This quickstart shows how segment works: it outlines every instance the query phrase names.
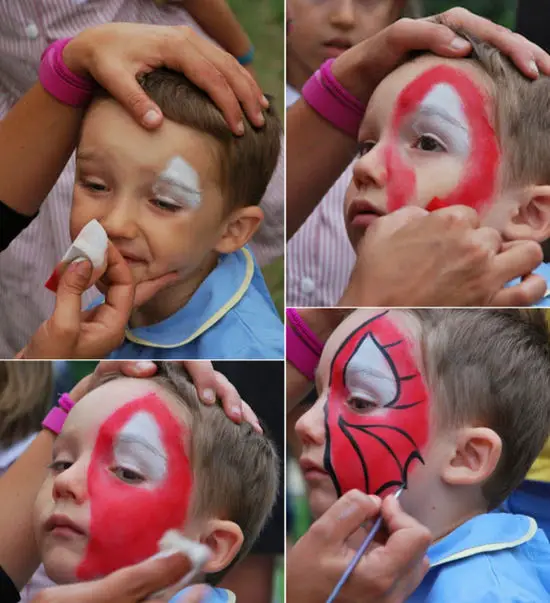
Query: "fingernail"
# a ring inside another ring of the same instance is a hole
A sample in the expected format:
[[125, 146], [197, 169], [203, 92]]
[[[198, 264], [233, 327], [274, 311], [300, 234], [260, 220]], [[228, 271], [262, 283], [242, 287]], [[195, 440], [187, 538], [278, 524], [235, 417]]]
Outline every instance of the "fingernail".
[[470, 43], [468, 41], [461, 37], [455, 37], [451, 43], [450, 48], [454, 50], [460, 51], [468, 49], [470, 47]]
[[155, 362], [145, 361], [140, 361], [136, 362], [135, 367], [137, 372], [148, 372], [157, 366], [153, 363]]
[[203, 400], [204, 401], [210, 403], [214, 403], [216, 399], [216, 396], [214, 390], [210, 388], [207, 388], [202, 391], [202, 395], [201, 396]]
[[254, 422], [253, 425], [256, 431], [262, 434], [264, 433], [263, 430], [263, 429], [259, 423], [258, 422]]
[[156, 124], [160, 121], [161, 117], [161, 116], [158, 112], [158, 111], [151, 109], [144, 115], [143, 120], [144, 124], [150, 126], [152, 126]]
[[245, 130], [244, 123], [245, 122], [241, 121], [237, 124], [237, 134], [239, 135], [243, 135]]
[[237, 406], [233, 406], [231, 409], [232, 414], [236, 417], [240, 417], [242, 416], [242, 412], [241, 407]]
[[67, 272], [76, 274], [80, 276], [89, 276], [92, 270], [92, 266], [88, 259], [84, 257], [74, 259], [67, 268]]
[[535, 60], [531, 60], [529, 63], [529, 69], [533, 74], [538, 75], [539, 75], [539, 70], [537, 64]]
[[258, 122], [259, 124], [263, 126], [265, 123], [265, 118], [263, 114], [264, 113], [259, 112], [257, 116]]
[[270, 105], [269, 100], [264, 96], [262, 96], [261, 101], [261, 102], [264, 107], [264, 108], [268, 108]]

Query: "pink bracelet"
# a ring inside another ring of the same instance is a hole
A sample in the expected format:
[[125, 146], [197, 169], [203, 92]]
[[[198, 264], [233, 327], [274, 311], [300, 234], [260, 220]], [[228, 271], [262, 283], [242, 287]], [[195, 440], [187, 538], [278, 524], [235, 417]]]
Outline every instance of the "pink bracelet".
[[286, 310], [287, 321], [286, 330], [286, 359], [301, 373], [310, 381], [314, 381], [315, 373], [324, 345], [319, 339], [311, 330], [295, 309], [290, 308]]
[[75, 404], [70, 398], [69, 394], [65, 393], [59, 398], [57, 406], [50, 410], [41, 425], [58, 436], [61, 431], [68, 414]]
[[92, 98], [95, 82], [91, 79], [74, 74], [65, 64], [63, 58], [63, 51], [66, 45], [70, 42], [72, 38], [58, 40], [48, 46], [42, 55], [39, 71], [39, 79], [44, 89], [61, 103], [75, 107], [82, 107], [88, 104]]
[[332, 73], [331, 67], [334, 59], [328, 59], [308, 80], [302, 90], [302, 95], [305, 101], [320, 115], [336, 127], [352, 137], [356, 138], [366, 107], [362, 102], [345, 89]]

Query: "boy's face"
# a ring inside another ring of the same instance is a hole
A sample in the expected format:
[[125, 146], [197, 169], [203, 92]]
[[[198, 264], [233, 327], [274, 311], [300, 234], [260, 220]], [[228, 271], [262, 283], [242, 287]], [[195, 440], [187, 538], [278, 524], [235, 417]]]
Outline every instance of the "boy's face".
[[325, 60], [338, 56], [349, 48], [374, 35], [397, 19], [403, 8], [404, 0], [288, 0], [288, 14], [293, 26], [287, 41], [289, 63], [300, 63], [301, 70], [308, 71], [304, 75], [308, 78]]
[[407, 489], [402, 498], [405, 507], [414, 512], [415, 501], [426, 489], [435, 476], [440, 463], [439, 436], [435, 438], [430, 427], [431, 398], [418, 366], [414, 351], [414, 325], [397, 311], [356, 311], [338, 327], [325, 346], [316, 376], [319, 399], [295, 426], [304, 447], [300, 461], [308, 487], [310, 503], [314, 515], [318, 516], [331, 506], [337, 497], [352, 489], [384, 497], [405, 485]]
[[502, 164], [499, 141], [494, 129], [494, 105], [489, 92], [490, 82], [480, 69], [467, 60], [453, 60], [424, 56], [400, 67], [383, 80], [371, 98], [359, 134], [362, 157], [355, 162], [353, 179], [348, 188], [345, 201], [345, 222], [351, 242], [356, 247], [366, 229], [380, 216], [394, 211], [405, 205], [415, 205], [431, 210], [457, 204], [469, 205], [479, 213], [483, 224], [502, 230], [515, 208], [513, 194], [503, 195], [499, 188]]
[[[224, 219], [224, 200], [220, 185], [219, 162], [215, 141], [207, 135], [165, 119], [158, 131], [150, 132], [139, 126], [117, 102], [111, 99], [99, 99], [92, 104], [85, 118], [77, 154], [77, 165], [70, 224], [72, 240], [93, 217], [102, 224], [111, 240], [126, 260], [137, 283], [177, 271], [183, 280], [198, 271], [214, 249], [221, 235]], [[199, 178], [200, 201], [194, 193], [189, 195], [181, 188], [162, 185], [159, 178], [175, 157], [179, 157], [188, 173]], [[163, 190], [158, 194], [159, 184]]]
[[56, 582], [65, 583], [94, 579], [143, 560], [158, 551], [157, 542], [168, 529], [182, 529], [186, 521], [193, 484], [193, 476], [187, 450], [190, 444], [181, 409], [177, 412], [177, 402], [157, 384], [147, 380], [122, 378], [105, 384], [86, 395], [70, 412], [61, 433], [54, 443], [52, 466], [35, 502], [35, 533], [47, 573]]

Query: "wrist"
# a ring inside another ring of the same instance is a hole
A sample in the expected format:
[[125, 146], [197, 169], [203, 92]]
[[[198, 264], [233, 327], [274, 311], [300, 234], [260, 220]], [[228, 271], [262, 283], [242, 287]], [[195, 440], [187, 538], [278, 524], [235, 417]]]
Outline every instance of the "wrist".
[[342, 54], [332, 62], [331, 70], [334, 76], [342, 86], [346, 90], [366, 106], [378, 83], [372, 78], [376, 68], [372, 63], [367, 61], [368, 53], [368, 49], [364, 46], [370, 41], [366, 40]]
[[84, 34], [80, 34], [70, 40], [63, 50], [62, 57], [65, 64], [68, 69], [77, 76], [91, 78], [90, 73], [87, 67], [90, 61], [90, 47], [82, 38]]

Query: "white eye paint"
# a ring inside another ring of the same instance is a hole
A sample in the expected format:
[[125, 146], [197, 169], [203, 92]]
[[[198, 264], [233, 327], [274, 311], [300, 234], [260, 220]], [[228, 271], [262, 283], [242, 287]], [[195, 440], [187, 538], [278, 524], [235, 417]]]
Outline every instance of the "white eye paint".
[[418, 135], [427, 134], [433, 134], [441, 138], [443, 143], [447, 145], [449, 152], [466, 156], [470, 153], [471, 145], [468, 121], [464, 112], [462, 101], [457, 91], [449, 84], [442, 83], [434, 86], [422, 101], [415, 113], [413, 120], [413, 129]]
[[167, 167], [159, 176], [153, 187], [153, 193], [165, 202], [184, 207], [196, 208], [200, 203], [201, 199], [200, 185], [198, 174], [191, 165], [182, 158], [178, 156], [171, 159]]
[[385, 355], [369, 333], [364, 339], [348, 363], [345, 370], [345, 382], [350, 394], [360, 397], [374, 395], [381, 405], [385, 406], [393, 401], [397, 395], [397, 385], [394, 373]]
[[105, 255], [107, 250], [108, 240], [107, 234], [101, 225], [97, 220], [93, 219], [87, 224], [83, 228], [75, 240], [71, 245], [63, 257], [62, 262], [70, 263], [77, 258], [87, 257], [95, 268], [100, 268], [103, 264], [105, 260]]
[[137, 413], [124, 425], [117, 437], [114, 452], [114, 459], [116, 464], [140, 473], [150, 481], [160, 482], [167, 476], [167, 454], [162, 442], [160, 429], [152, 414], [142, 411]]

